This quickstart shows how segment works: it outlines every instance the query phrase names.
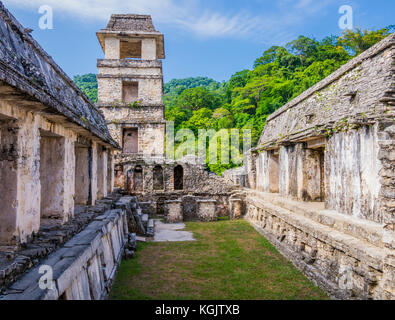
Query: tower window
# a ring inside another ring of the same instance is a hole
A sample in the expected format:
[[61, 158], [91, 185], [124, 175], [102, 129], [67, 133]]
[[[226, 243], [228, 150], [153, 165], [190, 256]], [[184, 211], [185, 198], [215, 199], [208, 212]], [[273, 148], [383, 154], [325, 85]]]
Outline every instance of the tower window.
[[120, 41], [120, 59], [141, 59], [142, 55], [142, 43], [141, 39], [136, 41]]

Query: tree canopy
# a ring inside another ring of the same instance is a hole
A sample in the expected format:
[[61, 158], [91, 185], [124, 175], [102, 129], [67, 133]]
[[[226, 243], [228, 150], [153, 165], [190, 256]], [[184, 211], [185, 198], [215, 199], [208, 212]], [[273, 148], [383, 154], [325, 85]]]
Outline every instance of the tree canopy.
[[[233, 128], [242, 130], [247, 129], [251, 130], [253, 146], [257, 143], [266, 122], [267, 117], [276, 110], [330, 74], [351, 59], [387, 36], [395, 28], [391, 26], [377, 30], [347, 30], [340, 37], [330, 36], [321, 41], [301, 36], [284, 46], [274, 46], [264, 51], [262, 55], [256, 59], [251, 70], [244, 70], [237, 72], [226, 82], [220, 82], [204, 77], [171, 80], [164, 87], [164, 101], [166, 108], [166, 119], [175, 122], [175, 131], [186, 128], [197, 134], [199, 129], [229, 130]], [[95, 102], [97, 98], [97, 85], [95, 75], [75, 76], [76, 84]], [[213, 172], [220, 173], [236, 164], [223, 165], [208, 165]]]

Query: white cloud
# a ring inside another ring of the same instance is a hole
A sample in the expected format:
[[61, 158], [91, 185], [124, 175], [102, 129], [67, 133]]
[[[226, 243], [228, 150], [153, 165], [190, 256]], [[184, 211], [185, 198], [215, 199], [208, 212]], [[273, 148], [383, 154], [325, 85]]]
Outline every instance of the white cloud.
[[128, 13], [151, 14], [155, 22], [172, 25], [193, 32], [198, 36], [209, 37], [252, 37], [258, 41], [272, 41], [274, 37], [278, 42], [282, 36], [286, 42], [292, 35], [292, 27], [328, 4], [331, 0], [314, 1], [310, 0], [278, 0], [278, 12], [266, 13], [264, 4], [271, 0], [260, 1], [263, 5], [259, 9], [262, 13], [258, 14], [244, 11], [236, 14], [217, 12], [203, 8], [200, 0], [71, 0], [2, 0], [6, 5], [11, 4], [19, 7], [28, 8], [37, 11], [42, 4], [52, 6], [55, 11], [59, 11], [81, 19], [85, 21], [94, 20], [107, 21], [112, 13]]

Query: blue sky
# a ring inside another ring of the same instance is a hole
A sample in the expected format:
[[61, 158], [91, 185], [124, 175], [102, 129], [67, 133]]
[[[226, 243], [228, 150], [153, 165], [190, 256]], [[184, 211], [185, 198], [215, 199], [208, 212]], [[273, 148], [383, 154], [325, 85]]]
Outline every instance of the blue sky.
[[[354, 26], [365, 28], [381, 28], [395, 23], [395, 0], [358, 0], [352, 1], [334, 0], [202, 0], [24, 0], [3, 0], [4, 4], [24, 26], [34, 29], [32, 35], [66, 72], [70, 76], [87, 73], [96, 73], [96, 59], [104, 57], [96, 37], [96, 31], [106, 26], [111, 13], [139, 13], [152, 15], [156, 29], [165, 34], [166, 59], [164, 63], [165, 80], [195, 76], [208, 76], [219, 81], [226, 80], [235, 72], [245, 69], [250, 69], [255, 59], [272, 45], [283, 45], [300, 35], [304, 35], [320, 39], [328, 35], [341, 33], [338, 23], [340, 17], [339, 8], [343, 5], [350, 5], [353, 10]], [[41, 31], [37, 23], [42, 15], [37, 11], [42, 4], [52, 6], [54, 29]]]

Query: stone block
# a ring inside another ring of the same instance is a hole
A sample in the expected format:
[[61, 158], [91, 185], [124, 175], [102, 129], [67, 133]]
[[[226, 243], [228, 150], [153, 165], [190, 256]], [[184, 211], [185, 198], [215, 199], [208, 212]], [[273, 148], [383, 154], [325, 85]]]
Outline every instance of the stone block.
[[232, 220], [240, 218], [243, 216], [243, 200], [241, 199], [230, 199], [230, 212], [231, 210], [230, 219]]
[[183, 221], [182, 206], [182, 201], [180, 200], [174, 200], [172, 201], [165, 201], [165, 222], [168, 223], [178, 223]]
[[217, 201], [215, 200], [197, 200], [197, 209], [199, 220], [204, 222], [208, 222], [217, 221], [216, 209], [216, 205]]

